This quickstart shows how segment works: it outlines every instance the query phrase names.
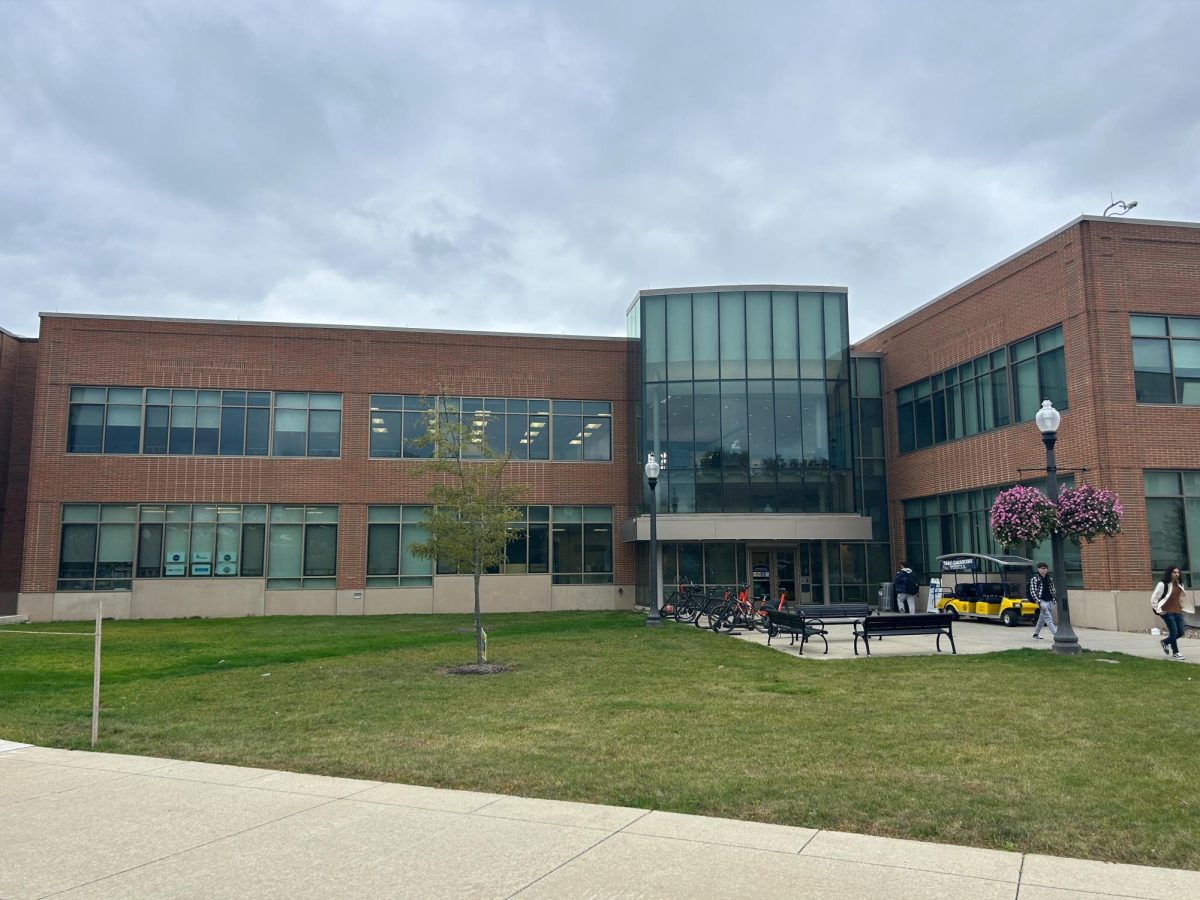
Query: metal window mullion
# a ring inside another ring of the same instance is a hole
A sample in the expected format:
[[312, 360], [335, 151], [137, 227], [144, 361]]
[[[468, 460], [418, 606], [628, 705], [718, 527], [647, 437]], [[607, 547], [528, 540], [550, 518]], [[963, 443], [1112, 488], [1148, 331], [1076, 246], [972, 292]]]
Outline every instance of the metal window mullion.
[[[1167, 327], [1168, 335], [1167, 339], [1168, 345], [1169, 368], [1172, 387], [1172, 395], [1174, 404], [1178, 405], [1182, 402], [1179, 393], [1177, 381], [1175, 376], [1174, 355], [1174, 342], [1170, 326], [1170, 317], [1168, 317]], [[1186, 516], [1186, 507], [1185, 509], [1185, 518]]]

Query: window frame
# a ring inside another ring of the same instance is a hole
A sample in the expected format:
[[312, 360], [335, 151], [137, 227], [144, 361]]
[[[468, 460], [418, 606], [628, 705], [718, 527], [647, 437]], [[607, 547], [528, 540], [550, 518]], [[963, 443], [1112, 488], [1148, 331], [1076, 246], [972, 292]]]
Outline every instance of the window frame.
[[[73, 384], [68, 386], [65, 449], [67, 455], [102, 456], [146, 456], [215, 458], [340, 459], [342, 454], [342, 434], [344, 422], [344, 394], [333, 391], [271, 391], [244, 389], [159, 387]], [[276, 399], [282, 395], [302, 395], [305, 399], [304, 454], [278, 454], [276, 438], [278, 410], [300, 411], [300, 407], [279, 406]], [[129, 451], [109, 450], [109, 407], [135, 408], [129, 399], [113, 401], [113, 391], [129, 393], [138, 390], [138, 449]], [[98, 449], [80, 449], [74, 435], [76, 410], [100, 408], [98, 430]], [[313, 452], [314, 415], [319, 416], [337, 414], [337, 446], [335, 452]], [[228, 412], [243, 410], [240, 420], [240, 453], [223, 452], [226, 445], [226, 421], [233, 418]], [[196, 452], [201, 430], [211, 432], [211, 452]], [[265, 420], [265, 446], [257, 453], [250, 443], [259, 438]], [[87, 398], [87, 393], [104, 391], [104, 402]], [[180, 419], [191, 419], [188, 425], [175, 425], [177, 412]], [[215, 421], [215, 425], [201, 425], [201, 418]], [[156, 423], [165, 411], [165, 426]], [[189, 433], [186, 442], [183, 434], [175, 435], [176, 431]], [[265, 417], [258, 415], [257, 410], [266, 410]], [[235, 401], [240, 394], [243, 402]]]

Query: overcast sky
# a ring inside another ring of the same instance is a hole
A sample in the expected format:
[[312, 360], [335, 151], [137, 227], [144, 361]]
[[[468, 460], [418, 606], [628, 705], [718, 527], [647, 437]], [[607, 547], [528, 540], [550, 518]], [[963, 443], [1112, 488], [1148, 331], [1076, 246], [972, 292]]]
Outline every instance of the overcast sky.
[[850, 288], [851, 335], [860, 338], [1070, 221], [1118, 199], [1137, 200], [1140, 218], [1200, 221], [1200, 2], [1051, 2], [657, 2], [402, 2], [398, 0], [149, 2], [0, 0], [0, 327], [34, 336], [38, 310], [592, 334], [624, 334], [624, 310], [637, 289], [742, 282], [842, 284]]

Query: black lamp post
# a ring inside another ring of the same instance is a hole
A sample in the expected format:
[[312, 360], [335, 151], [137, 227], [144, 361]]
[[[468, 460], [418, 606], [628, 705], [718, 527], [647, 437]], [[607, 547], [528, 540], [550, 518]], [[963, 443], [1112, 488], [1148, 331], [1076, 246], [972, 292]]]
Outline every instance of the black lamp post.
[[[1051, 537], [1051, 562], [1057, 593], [1059, 620], [1052, 647], [1056, 653], [1068, 655], [1078, 654], [1082, 651], [1071, 623], [1065, 575], [1062, 531], [1056, 528]], [[1041, 408], [1034, 418], [1046, 448], [1047, 491], [1052, 501], [1057, 503], [1058, 493], [1057, 467], [1055, 461], [1054, 448], [1061, 416], [1049, 400], [1044, 400]]]
[[655, 490], [661, 471], [661, 465], [652, 452], [648, 457], [644, 469], [650, 492], [650, 539], [649, 562], [649, 609], [645, 623], [648, 628], [662, 625], [659, 605], [657, 532], [656, 523], [656, 499]]

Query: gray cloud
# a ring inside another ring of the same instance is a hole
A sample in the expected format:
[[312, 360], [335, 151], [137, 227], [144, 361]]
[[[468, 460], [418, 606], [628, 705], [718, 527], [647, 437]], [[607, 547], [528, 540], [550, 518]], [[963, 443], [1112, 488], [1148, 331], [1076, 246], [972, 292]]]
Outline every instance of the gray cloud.
[[623, 333], [623, 309], [637, 288], [741, 281], [830, 282], [851, 288], [852, 334], [864, 335], [1084, 212], [1099, 213], [1112, 190], [1155, 219], [1197, 219], [1200, 88], [1188, 74], [1200, 32], [1200, 9], [1188, 2], [936, 3], [847, 2], [723, 4], [486, 3], [97, 3], [0, 4], [0, 295], [7, 329], [34, 335], [37, 309], [576, 333]]

